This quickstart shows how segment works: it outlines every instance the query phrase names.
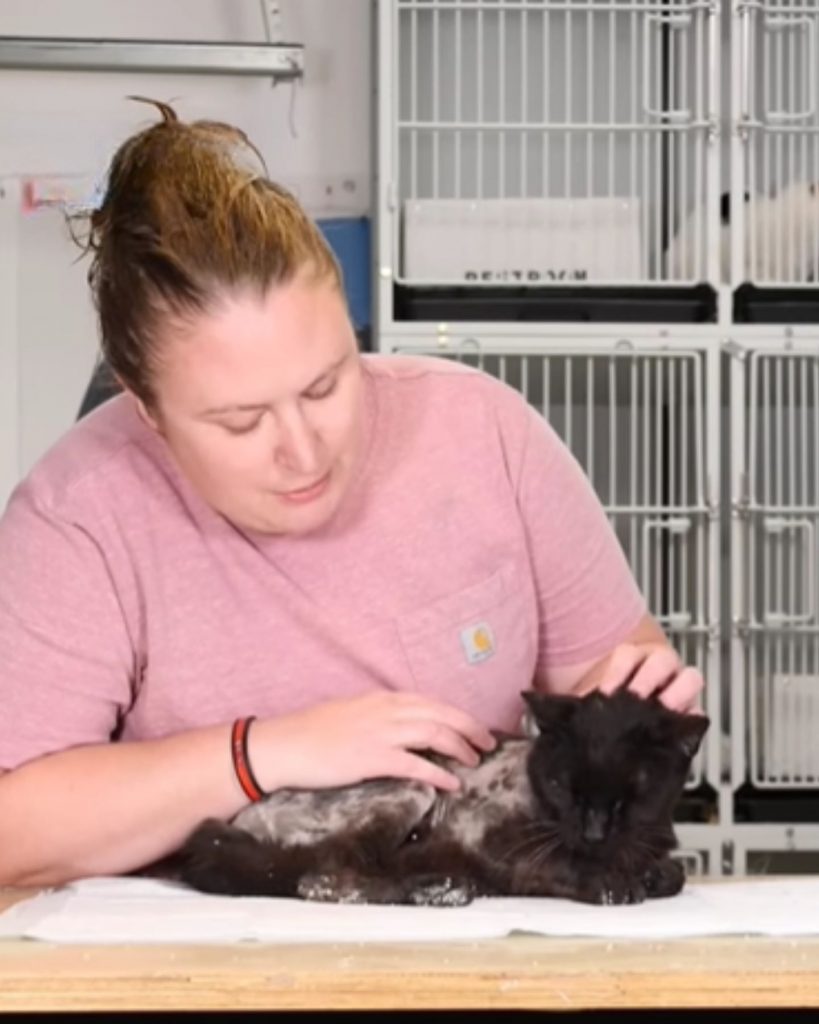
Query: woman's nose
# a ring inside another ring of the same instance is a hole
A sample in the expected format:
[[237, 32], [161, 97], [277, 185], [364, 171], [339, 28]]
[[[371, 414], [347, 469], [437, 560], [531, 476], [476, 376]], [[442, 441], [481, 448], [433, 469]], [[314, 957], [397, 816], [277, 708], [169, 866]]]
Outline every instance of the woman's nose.
[[301, 411], [294, 409], [280, 415], [280, 433], [277, 456], [289, 469], [307, 477], [320, 468], [319, 445], [316, 433]]

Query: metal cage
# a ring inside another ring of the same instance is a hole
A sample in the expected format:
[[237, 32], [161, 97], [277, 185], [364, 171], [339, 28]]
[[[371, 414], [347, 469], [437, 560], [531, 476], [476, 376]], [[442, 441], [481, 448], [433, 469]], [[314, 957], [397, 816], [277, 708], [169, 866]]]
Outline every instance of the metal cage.
[[707, 875], [711, 873], [707, 855], [704, 851], [681, 849], [674, 852], [673, 856], [681, 862], [688, 877], [699, 877]]
[[723, 848], [724, 838], [713, 825], [676, 825], [675, 830], [679, 844], [678, 848], [672, 855], [681, 861], [688, 877], [720, 876], [725, 873], [726, 865]]
[[[819, 323], [819, 0], [379, 0], [379, 44], [377, 349], [429, 353], [470, 362], [518, 388], [564, 438], [594, 485], [652, 610], [682, 654], [707, 675], [706, 709], [714, 722], [688, 788], [707, 783], [716, 791], [718, 808], [708, 824], [689, 824], [684, 850], [709, 850], [709, 870], [721, 870], [735, 841], [743, 865], [747, 849], [819, 849], [819, 546], [819, 350], [806, 329], [764, 330], [747, 322]], [[521, 313], [512, 297], [542, 292], [599, 292], [607, 288], [628, 302], [641, 290], [658, 298], [650, 316], [614, 315], [569, 305]], [[717, 296], [715, 325], [676, 328], [668, 304], [701, 281]], [[445, 293], [456, 296], [448, 305], [403, 303], [406, 293]], [[486, 296], [479, 316], [461, 312], [476, 294]], [[615, 321], [628, 319], [626, 344]], [[723, 109], [719, 85], [729, 86]]]
[[509, 348], [473, 339], [444, 351], [398, 344], [401, 351], [440, 355], [480, 368], [516, 388], [548, 420], [578, 460], [598, 494], [650, 608], [688, 664], [697, 665], [709, 681], [707, 708], [714, 714], [712, 745], [698, 756], [689, 784], [692, 788], [707, 780], [719, 784], [719, 663], [716, 630], [719, 563], [716, 554], [715, 508], [710, 498], [705, 382], [706, 360], [702, 351], [636, 347], [630, 343], [584, 346], [576, 351]]
[[745, 282], [763, 286], [808, 286], [819, 280], [819, 86], [817, 79], [819, 32], [819, 2], [815, 0], [739, 0], [735, 5], [733, 40], [733, 121], [736, 128], [732, 167], [731, 228], [732, 232], [731, 281], [735, 286]]
[[814, 345], [773, 344], [738, 352], [739, 369], [734, 389], [733, 413], [737, 422], [734, 449], [735, 477], [740, 487], [736, 521], [735, 578], [735, 610], [741, 641], [733, 663], [743, 685], [735, 726], [735, 781], [750, 781], [755, 787], [780, 790], [819, 789], [819, 612], [817, 605], [819, 498], [819, 354]]
[[715, 45], [718, 38], [719, 6], [708, 0], [380, 0], [379, 67], [379, 262], [382, 284], [531, 288], [558, 284], [641, 285], [716, 280], [715, 238], [719, 220], [714, 138], [717, 121], [718, 81]]
[[735, 826], [730, 842], [731, 846], [732, 873], [743, 875], [806, 874], [816, 874], [819, 870], [819, 824], [767, 825], [752, 825], [744, 824]]

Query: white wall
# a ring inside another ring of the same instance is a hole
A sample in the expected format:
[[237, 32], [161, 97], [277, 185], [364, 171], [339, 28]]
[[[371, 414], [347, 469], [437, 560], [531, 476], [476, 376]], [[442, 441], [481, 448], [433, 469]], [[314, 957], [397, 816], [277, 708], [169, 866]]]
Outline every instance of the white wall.
[[[300, 83], [272, 86], [269, 79], [89, 72], [0, 71], [0, 188], [7, 192], [0, 204], [0, 353], [0, 508], [13, 484], [74, 419], [97, 352], [96, 327], [85, 283], [86, 264], [76, 262], [77, 253], [56, 210], [24, 211], [19, 199], [21, 182], [32, 179], [42, 185], [76, 175], [80, 183], [99, 180], [114, 149], [124, 137], [153, 119], [149, 108], [125, 99], [131, 93], [170, 101], [184, 118], [206, 117], [230, 121], [245, 130], [262, 151], [272, 176], [297, 192], [313, 215], [366, 213], [370, 204], [371, 0], [281, 0], [283, 39], [305, 45], [305, 77]], [[19, 0], [0, 0], [0, 35], [28, 35], [262, 42], [266, 37], [258, 0]]]
[[[273, 176], [299, 189], [306, 202], [315, 203], [319, 182], [351, 177], [362, 190], [352, 203], [363, 211], [368, 205], [371, 0], [281, 0], [284, 38], [305, 44], [305, 76], [301, 84], [272, 87], [268, 80], [212, 76], [0, 71], [0, 174], [100, 170], [122, 137], [146, 122], [151, 115], [144, 106], [127, 101], [127, 94], [139, 94], [174, 101], [183, 116], [219, 118], [235, 122], [250, 134], [265, 156]], [[0, 35], [57, 35], [258, 42], [264, 40], [264, 24], [257, 0], [53, 0], [0, 0]]]

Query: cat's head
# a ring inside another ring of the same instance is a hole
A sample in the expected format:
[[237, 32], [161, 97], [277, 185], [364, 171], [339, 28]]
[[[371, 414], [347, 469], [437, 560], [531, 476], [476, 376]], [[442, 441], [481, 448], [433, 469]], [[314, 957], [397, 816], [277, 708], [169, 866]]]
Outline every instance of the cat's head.
[[609, 697], [596, 692], [583, 697], [552, 696], [527, 691], [524, 696], [539, 730], [528, 759], [529, 778], [540, 812], [558, 828], [561, 844], [569, 850], [604, 858], [634, 843], [667, 847], [674, 807], [681, 794], [692, 762], [710, 722], [704, 715], [674, 713], [655, 699], [643, 699], [624, 689]]

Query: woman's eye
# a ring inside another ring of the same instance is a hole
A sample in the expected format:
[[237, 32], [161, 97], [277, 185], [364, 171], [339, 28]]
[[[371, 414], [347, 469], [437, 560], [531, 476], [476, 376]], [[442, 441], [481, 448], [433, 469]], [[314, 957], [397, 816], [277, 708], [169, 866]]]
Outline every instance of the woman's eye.
[[336, 387], [337, 379], [334, 379], [315, 388], [305, 393], [305, 397], [309, 400], [320, 400], [325, 398], [332, 394]]
[[224, 423], [222, 425], [230, 434], [237, 435], [241, 435], [250, 433], [258, 426], [262, 419], [258, 418], [247, 423], [240, 424]]

